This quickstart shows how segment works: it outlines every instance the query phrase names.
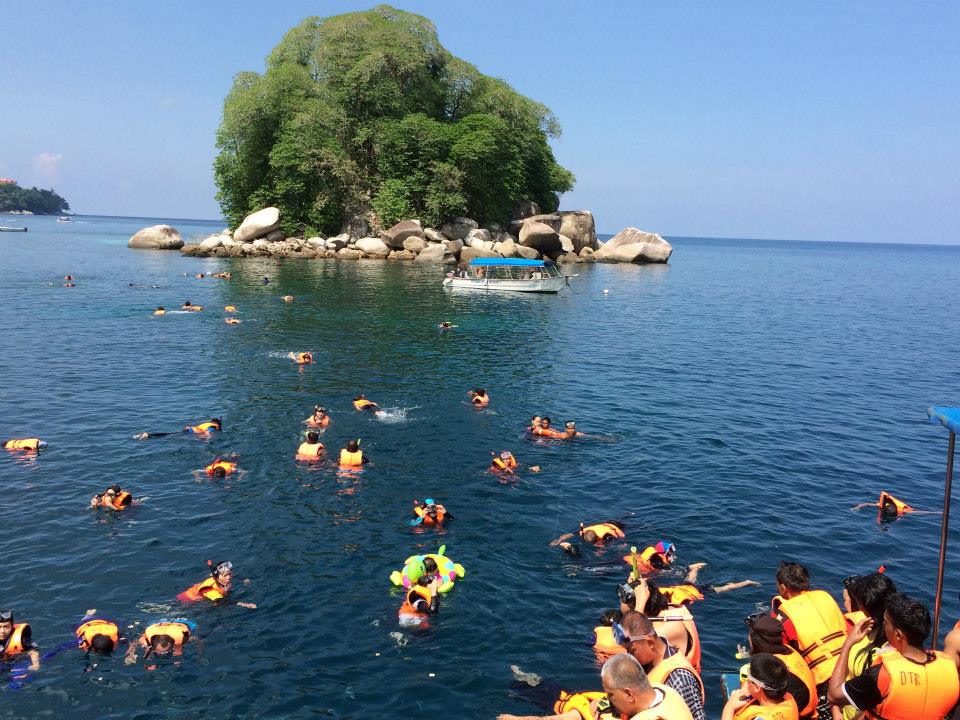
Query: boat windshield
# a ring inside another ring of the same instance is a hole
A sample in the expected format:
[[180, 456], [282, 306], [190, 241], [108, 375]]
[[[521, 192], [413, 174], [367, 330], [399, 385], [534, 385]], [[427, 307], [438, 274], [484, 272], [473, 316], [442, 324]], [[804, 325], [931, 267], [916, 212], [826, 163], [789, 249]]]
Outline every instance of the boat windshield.
[[536, 281], [560, 276], [556, 266], [551, 264], [544, 266], [529, 266], [497, 265], [475, 266], [469, 267], [466, 272], [466, 278], [482, 278], [500, 280], [523, 280]]

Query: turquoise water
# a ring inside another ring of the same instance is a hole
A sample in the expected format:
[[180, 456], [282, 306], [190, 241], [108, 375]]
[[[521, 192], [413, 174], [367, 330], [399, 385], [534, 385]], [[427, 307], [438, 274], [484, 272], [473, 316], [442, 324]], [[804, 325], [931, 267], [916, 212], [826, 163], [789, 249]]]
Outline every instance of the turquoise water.
[[[804, 561], [818, 583], [839, 596], [841, 578], [886, 563], [899, 586], [932, 602], [940, 518], [919, 515], [879, 529], [872, 513], [848, 510], [886, 489], [925, 509], [941, 504], [946, 433], [924, 419], [927, 405], [960, 403], [956, 342], [960, 321], [949, 295], [960, 282], [960, 248], [679, 239], [670, 267], [570, 266], [579, 275], [559, 297], [492, 296], [443, 291], [437, 268], [370, 262], [193, 259], [124, 247], [132, 231], [160, 220], [91, 217], [60, 225], [50, 218], [19, 219], [31, 232], [0, 235], [0, 436], [41, 435], [51, 446], [37, 461], [0, 457], [6, 530], [0, 537], [4, 569], [0, 607], [13, 607], [45, 651], [67, 640], [87, 607], [129, 626], [184, 613], [199, 627], [180, 665], [124, 666], [119, 653], [87, 672], [77, 651], [58, 654], [23, 690], [0, 692], [0, 717], [239, 717], [379, 717], [404, 714], [472, 718], [536, 710], [506, 695], [512, 662], [579, 690], [599, 686], [589, 639], [597, 615], [614, 604], [616, 578], [583, 571], [546, 544], [581, 521], [625, 518], [631, 542], [641, 545], [667, 537], [679, 545], [679, 562], [707, 561], [702, 581], [754, 578], [764, 584], [697, 603], [710, 716], [720, 716], [719, 672], [730, 668], [745, 616], [774, 595], [773, 574], [780, 558]], [[413, 553], [440, 545], [468, 570], [429, 631], [400, 630], [388, 575]], [[322, 439], [332, 451], [358, 435], [374, 461], [358, 482], [292, 462], [306, 416], [318, 401], [329, 408], [334, 422]], [[203, 578], [206, 559], [230, 558], [247, 585], [235, 595], [260, 607], [182, 608], [174, 595]], [[531, 443], [522, 430], [535, 411], [606, 436], [566, 445]], [[88, 499], [113, 481], [150, 498], [142, 507], [114, 516], [87, 510]], [[438, 498], [457, 516], [442, 535], [408, 527], [412, 500]], [[485, 471], [490, 451], [505, 448], [544, 470], [505, 485]], [[143, 430], [175, 430], [222, 414], [226, 431], [210, 441], [179, 435], [137, 442], [130, 435]], [[234, 450], [247, 475], [224, 482], [196, 482], [191, 472]], [[361, 391], [391, 411], [385, 422], [355, 412], [349, 400]], [[466, 390], [478, 384], [492, 393], [490, 410], [478, 413], [464, 403]], [[945, 618], [951, 624], [959, 612], [957, 575], [947, 571]], [[186, 299], [206, 307], [203, 313], [150, 317], [155, 306], [177, 307]], [[284, 355], [309, 348], [319, 362], [300, 371]], [[185, 235], [212, 233], [219, 225], [173, 220]], [[194, 278], [194, 273], [231, 270], [233, 281]], [[238, 305], [241, 325], [222, 321], [224, 304]], [[434, 327], [445, 318], [460, 326], [444, 336]], [[58, 287], [68, 272], [78, 287]]]

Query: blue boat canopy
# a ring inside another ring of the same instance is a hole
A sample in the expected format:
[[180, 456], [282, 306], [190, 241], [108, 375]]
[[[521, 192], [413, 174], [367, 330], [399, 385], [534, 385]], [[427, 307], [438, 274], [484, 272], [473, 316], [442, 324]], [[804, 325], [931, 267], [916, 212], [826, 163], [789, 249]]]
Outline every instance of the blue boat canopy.
[[545, 260], [539, 260], [520, 258], [473, 258], [468, 265], [472, 266], [524, 266], [541, 267], [545, 266]]
[[949, 407], [936, 406], [928, 408], [927, 412], [931, 422], [936, 423], [938, 422], [949, 430], [954, 433], [960, 434], [960, 407]]

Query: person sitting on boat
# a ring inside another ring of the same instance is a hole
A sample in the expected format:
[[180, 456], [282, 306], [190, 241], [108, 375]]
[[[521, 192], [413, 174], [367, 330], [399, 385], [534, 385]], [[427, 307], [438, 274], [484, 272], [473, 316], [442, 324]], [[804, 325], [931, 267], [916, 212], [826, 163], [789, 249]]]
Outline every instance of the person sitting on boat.
[[750, 720], [756, 718], [769, 718], [779, 720], [797, 720], [799, 716], [797, 703], [787, 690], [787, 681], [788, 671], [782, 660], [772, 654], [759, 653], [751, 657], [746, 687], [732, 692], [722, 712], [721, 720]]
[[483, 267], [475, 267], [475, 277], [478, 279], [483, 279], [486, 275], [486, 269]]

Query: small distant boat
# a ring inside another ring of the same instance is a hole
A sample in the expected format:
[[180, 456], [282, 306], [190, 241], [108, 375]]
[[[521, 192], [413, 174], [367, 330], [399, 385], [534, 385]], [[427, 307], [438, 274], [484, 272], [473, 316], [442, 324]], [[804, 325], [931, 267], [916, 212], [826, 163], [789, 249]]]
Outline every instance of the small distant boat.
[[62, 216], [58, 217], [57, 222], [66, 223], [66, 222], [70, 222], [72, 221], [70, 217], [68, 216]]
[[29, 228], [25, 227], [8, 227], [0, 226], [0, 232], [27, 232]]
[[557, 293], [569, 284], [568, 277], [562, 274], [553, 262], [542, 260], [532, 260], [520, 258], [475, 258], [469, 264], [469, 268], [462, 271], [462, 275], [449, 271], [443, 281], [443, 286], [451, 288], [471, 288], [484, 290], [545, 293]]

